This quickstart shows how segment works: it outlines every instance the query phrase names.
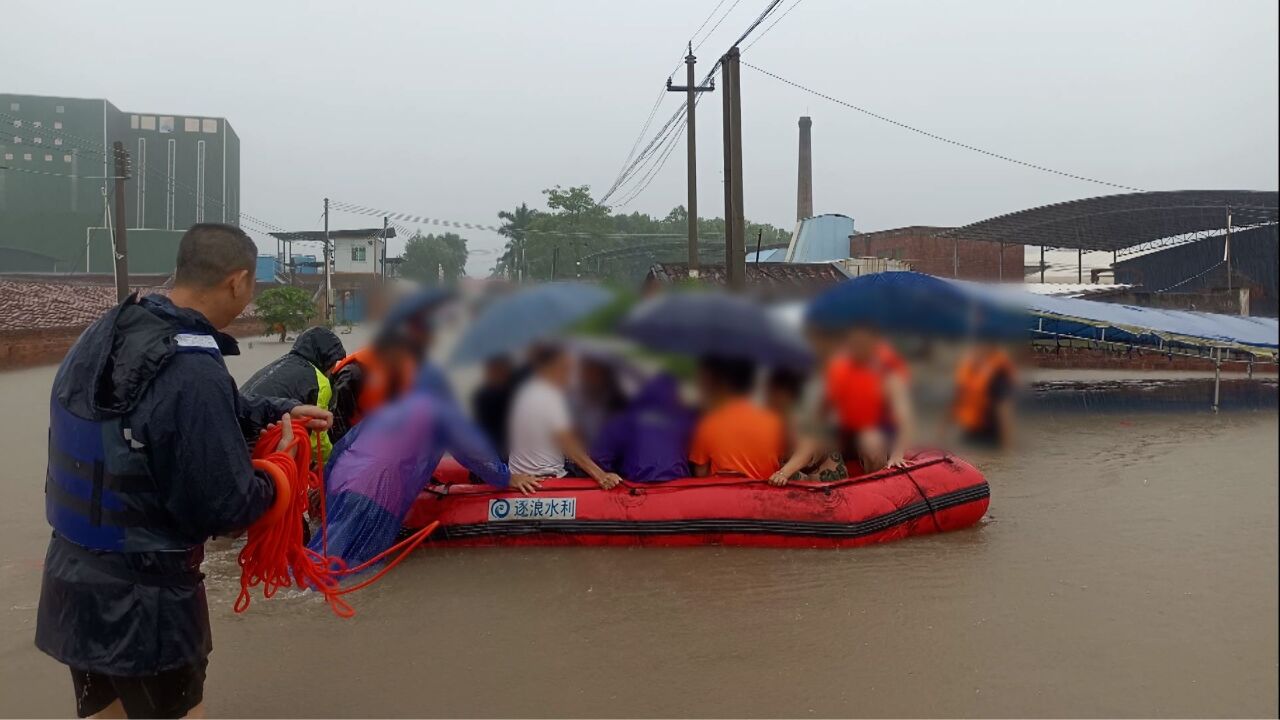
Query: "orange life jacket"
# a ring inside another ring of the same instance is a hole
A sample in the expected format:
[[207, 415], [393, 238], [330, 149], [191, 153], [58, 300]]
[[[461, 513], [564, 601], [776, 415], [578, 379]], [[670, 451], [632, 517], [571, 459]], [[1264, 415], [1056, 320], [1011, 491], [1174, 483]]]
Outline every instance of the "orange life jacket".
[[825, 372], [827, 401], [837, 414], [842, 431], [855, 432], [887, 425], [893, 421], [884, 384], [886, 377], [894, 372], [906, 372], [904, 363], [887, 343], [880, 343], [870, 363], [859, 363], [847, 354], [837, 355], [829, 361]]
[[957, 425], [966, 431], [979, 432], [983, 430], [990, 412], [992, 399], [990, 389], [991, 385], [997, 374], [1003, 371], [1012, 376], [1013, 366], [1007, 354], [1002, 349], [980, 356], [969, 354], [960, 362], [955, 375], [956, 395], [952, 410], [952, 416]]
[[365, 347], [347, 356], [334, 366], [331, 376], [335, 376], [346, 366], [354, 363], [361, 367], [363, 374], [359, 395], [357, 399], [357, 411], [349, 421], [349, 425], [354, 426], [367, 414], [389, 400], [399, 395], [408, 388], [414, 376], [414, 364], [406, 358], [397, 368], [388, 364], [370, 347]]

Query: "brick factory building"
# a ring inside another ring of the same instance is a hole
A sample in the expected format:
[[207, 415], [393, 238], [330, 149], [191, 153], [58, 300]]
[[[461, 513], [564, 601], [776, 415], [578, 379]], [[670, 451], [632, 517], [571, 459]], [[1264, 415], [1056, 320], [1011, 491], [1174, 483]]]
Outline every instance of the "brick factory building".
[[850, 239], [850, 257], [875, 257], [897, 260], [909, 264], [913, 270], [937, 276], [970, 280], [1023, 282], [1024, 246], [941, 236], [952, 228], [925, 226], [910, 226], [902, 228], [853, 234]]

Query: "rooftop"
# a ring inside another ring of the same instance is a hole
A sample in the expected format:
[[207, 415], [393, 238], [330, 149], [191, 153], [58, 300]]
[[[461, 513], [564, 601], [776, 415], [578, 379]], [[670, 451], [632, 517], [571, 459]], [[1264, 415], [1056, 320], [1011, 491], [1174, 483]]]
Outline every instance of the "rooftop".
[[1224, 229], [1230, 209], [1233, 226], [1238, 228], [1275, 223], [1280, 212], [1280, 194], [1275, 191], [1213, 190], [1181, 190], [1110, 195], [1048, 205], [999, 216], [940, 233], [941, 237], [1097, 251], [1117, 251], [1170, 238]]
[[[0, 278], [0, 331], [21, 331], [85, 327], [117, 304], [114, 280], [109, 276], [61, 276], [7, 275]], [[145, 281], [131, 288], [143, 295], [156, 293], [167, 295], [170, 289], [159, 284], [151, 285], [159, 276], [133, 279]], [[256, 308], [251, 303], [239, 317], [244, 318], [252, 316]]]

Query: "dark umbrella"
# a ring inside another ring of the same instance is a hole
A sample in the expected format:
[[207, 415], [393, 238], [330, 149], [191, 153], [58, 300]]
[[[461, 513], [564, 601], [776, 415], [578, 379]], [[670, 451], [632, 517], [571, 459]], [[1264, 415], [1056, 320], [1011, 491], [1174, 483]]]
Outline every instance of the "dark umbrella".
[[1025, 336], [1028, 327], [1024, 313], [969, 290], [959, 283], [916, 272], [896, 271], [864, 275], [841, 282], [814, 298], [806, 309], [805, 323], [828, 329], [839, 329], [859, 325], [871, 326], [889, 332], [958, 338], [964, 337], [1007, 338]]
[[461, 364], [479, 362], [489, 358], [510, 353], [531, 343], [547, 339], [610, 302], [614, 298], [610, 292], [597, 286], [574, 282], [555, 282], [522, 289], [494, 301], [484, 308], [460, 339], [451, 356], [450, 363]]
[[762, 305], [747, 298], [719, 292], [677, 292], [649, 299], [634, 308], [618, 328], [621, 334], [651, 349], [684, 354], [742, 359], [768, 365], [805, 369], [811, 365], [813, 357], [804, 340], [794, 331], [786, 327]]

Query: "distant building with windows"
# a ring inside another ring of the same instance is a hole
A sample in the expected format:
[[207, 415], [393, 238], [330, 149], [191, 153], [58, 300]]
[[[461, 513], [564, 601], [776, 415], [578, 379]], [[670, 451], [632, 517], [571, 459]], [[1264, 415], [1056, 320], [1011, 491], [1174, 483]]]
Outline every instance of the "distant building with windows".
[[112, 257], [106, 209], [115, 214], [113, 189], [114, 167], [113, 143], [121, 142], [129, 154], [130, 169], [124, 209], [129, 230], [130, 272], [163, 273], [172, 271], [181, 232], [196, 222], [226, 222], [238, 225], [240, 206], [240, 141], [225, 118], [174, 114], [125, 112], [106, 100], [6, 94], [0, 93], [0, 272], [111, 272]]

